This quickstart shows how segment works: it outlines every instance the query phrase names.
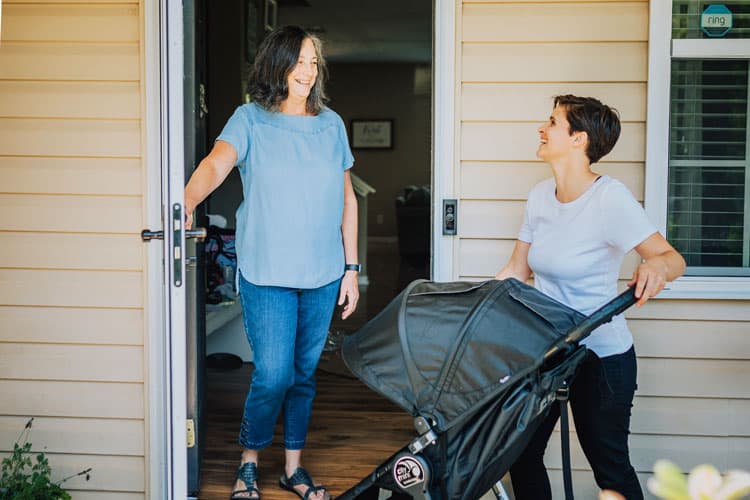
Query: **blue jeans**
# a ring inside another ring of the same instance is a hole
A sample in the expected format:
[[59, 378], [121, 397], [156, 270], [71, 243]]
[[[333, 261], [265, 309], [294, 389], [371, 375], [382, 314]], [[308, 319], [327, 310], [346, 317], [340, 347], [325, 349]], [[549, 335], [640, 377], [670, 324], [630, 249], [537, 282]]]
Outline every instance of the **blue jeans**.
[[240, 445], [248, 449], [259, 450], [271, 444], [275, 424], [282, 408], [284, 419], [284, 444], [286, 449], [297, 450], [304, 448], [314, 395], [316, 391], [314, 374], [326, 339], [339, 289], [340, 279], [316, 289], [303, 289], [269, 286], [257, 286], [247, 281], [240, 274], [239, 289], [243, 312], [245, 330], [253, 352], [255, 369], [252, 374], [251, 386], [246, 399], [239, 440]]
[[[628, 500], [640, 500], [644, 498], [637, 476], [629, 458], [628, 437], [632, 403], [636, 387], [637, 369], [635, 351], [633, 347], [624, 353], [599, 359], [592, 352], [582, 364], [570, 388], [570, 406], [575, 423], [576, 433], [585, 455], [593, 470], [596, 483], [600, 488], [613, 490], [621, 494]], [[545, 449], [559, 415], [559, 404], [553, 404], [549, 415], [540, 426], [522, 454], [510, 470], [514, 493], [517, 500], [548, 500], [552, 498], [550, 482], [543, 462]]]

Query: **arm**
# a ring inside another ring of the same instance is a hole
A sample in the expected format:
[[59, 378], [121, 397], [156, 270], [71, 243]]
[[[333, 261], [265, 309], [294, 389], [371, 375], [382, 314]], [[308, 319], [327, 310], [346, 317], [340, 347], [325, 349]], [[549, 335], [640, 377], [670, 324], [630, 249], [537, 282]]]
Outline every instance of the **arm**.
[[507, 264], [496, 274], [495, 278], [500, 280], [512, 277], [524, 282], [530, 278], [531, 270], [528, 264], [528, 255], [531, 244], [529, 243], [517, 240], [512, 254]]
[[628, 284], [629, 288], [635, 285], [635, 296], [639, 299], [636, 305], [640, 307], [663, 289], [666, 283], [675, 279], [684, 273], [686, 266], [685, 260], [666, 240], [659, 232], [651, 235], [634, 248], [644, 260], [635, 271], [631, 280]]
[[[357, 254], [357, 226], [358, 210], [356, 196], [352, 184], [349, 169], [344, 174], [344, 205], [342, 223], [342, 230], [345, 258], [345, 263], [355, 264], [359, 262]], [[346, 299], [346, 304], [342, 313], [342, 319], [346, 319], [355, 311], [359, 297], [358, 284], [358, 273], [355, 271], [346, 271], [342, 279], [338, 301], [338, 305], [343, 305]]]
[[227, 142], [219, 140], [215, 144], [211, 151], [200, 163], [191, 176], [185, 190], [185, 208], [186, 218], [185, 229], [191, 229], [193, 221], [193, 213], [196, 207], [223, 182], [237, 161], [237, 153], [234, 147]]

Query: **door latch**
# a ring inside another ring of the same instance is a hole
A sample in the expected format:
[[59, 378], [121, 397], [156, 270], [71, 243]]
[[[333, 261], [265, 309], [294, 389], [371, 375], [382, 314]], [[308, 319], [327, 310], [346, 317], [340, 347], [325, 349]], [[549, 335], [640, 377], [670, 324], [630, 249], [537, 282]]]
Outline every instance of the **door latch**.
[[[182, 236], [184, 224], [183, 208], [181, 204], [175, 203], [172, 207], [172, 245], [171, 252], [173, 282], [175, 287], [179, 287], [183, 284], [182, 269], [182, 264], [184, 257], [184, 250], [182, 246]], [[164, 240], [164, 230], [153, 231], [149, 229], [145, 229], [141, 231], [142, 241], [147, 242], [154, 240]], [[194, 238], [198, 241], [203, 241], [207, 235], [206, 228], [196, 228], [196, 229], [184, 231], [185, 239]]]

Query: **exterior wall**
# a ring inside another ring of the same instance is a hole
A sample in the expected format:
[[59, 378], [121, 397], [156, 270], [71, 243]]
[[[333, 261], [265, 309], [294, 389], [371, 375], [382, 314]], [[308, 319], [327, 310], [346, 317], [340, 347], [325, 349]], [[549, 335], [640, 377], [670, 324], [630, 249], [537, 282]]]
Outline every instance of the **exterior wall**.
[[90, 482], [78, 477], [64, 483], [76, 499], [143, 500], [146, 489], [146, 405], [144, 337], [145, 251], [139, 235], [144, 220], [143, 83], [142, 3], [138, 0], [45, 1], [5, 0], [2, 4], [2, 40], [0, 52], [0, 268], [0, 452], [10, 450], [29, 416], [35, 416], [31, 437], [34, 450], [46, 450], [56, 479], [93, 466]]
[[[647, 1], [535, 1], [471, 0], [460, 3], [457, 25], [459, 91], [457, 102], [459, 125], [457, 152], [459, 164], [455, 180], [460, 201], [454, 279], [484, 279], [492, 277], [510, 256], [523, 215], [526, 194], [535, 183], [551, 175], [549, 168], [534, 157], [538, 142], [537, 128], [551, 112], [552, 96], [559, 93], [594, 95], [619, 109], [624, 123], [620, 143], [595, 169], [622, 180], [642, 202], [644, 195], [649, 5]], [[639, 389], [633, 413], [631, 445], [634, 464], [644, 482], [657, 458], [670, 458], [686, 470], [700, 463], [714, 463], [719, 469], [746, 468], [750, 460], [750, 389], [741, 381], [750, 379], [750, 309], [748, 301], [678, 300], [654, 299], [644, 309], [628, 311], [639, 357]], [[576, 492], [579, 498], [596, 498], [596, 488], [587, 463], [574, 438], [572, 454]], [[563, 497], [559, 435], [552, 435], [547, 460], [556, 498]], [[638, 261], [636, 254], [627, 257], [621, 275], [623, 287]]]

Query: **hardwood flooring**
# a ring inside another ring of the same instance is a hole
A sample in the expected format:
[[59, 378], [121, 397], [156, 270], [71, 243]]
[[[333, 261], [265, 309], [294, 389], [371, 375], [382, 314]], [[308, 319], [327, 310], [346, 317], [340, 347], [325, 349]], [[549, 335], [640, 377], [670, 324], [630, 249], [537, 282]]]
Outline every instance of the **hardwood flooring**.
[[[317, 376], [318, 392], [314, 404], [307, 445], [303, 457], [303, 463], [317, 482], [327, 485], [332, 496], [339, 495], [354, 485], [415, 436], [410, 415], [351, 376], [337, 351], [327, 351], [322, 357]], [[240, 457], [240, 450], [237, 439], [245, 396], [248, 389], [252, 365], [246, 364], [237, 370], [225, 371], [209, 369], [206, 382], [206, 408], [207, 420], [199, 499], [204, 500], [228, 500]], [[376, 314], [411, 280], [428, 275], [424, 266], [403, 261], [393, 249], [374, 247], [368, 253], [370, 285], [362, 293], [359, 310], [348, 321], [341, 321], [338, 310], [330, 329], [345, 335], [354, 331]], [[294, 500], [296, 496], [279, 488], [278, 480], [283, 468], [283, 444], [281, 426], [277, 425], [274, 443], [261, 453], [259, 467], [260, 487], [264, 500]]]
[[[396, 451], [408, 443], [414, 436], [411, 416], [355, 379], [318, 370], [318, 394], [315, 399], [307, 445], [303, 457], [303, 463], [316, 481], [326, 485], [333, 496], [339, 495], [353, 486]], [[207, 427], [202, 466], [200, 500], [228, 499], [241, 452], [236, 440], [252, 367], [249, 363], [237, 370], [225, 371], [209, 370], [207, 388]], [[277, 425], [273, 444], [261, 453], [259, 467], [260, 487], [264, 500], [293, 499], [294, 495], [279, 488], [277, 483], [283, 468], [283, 442], [281, 426]]]

